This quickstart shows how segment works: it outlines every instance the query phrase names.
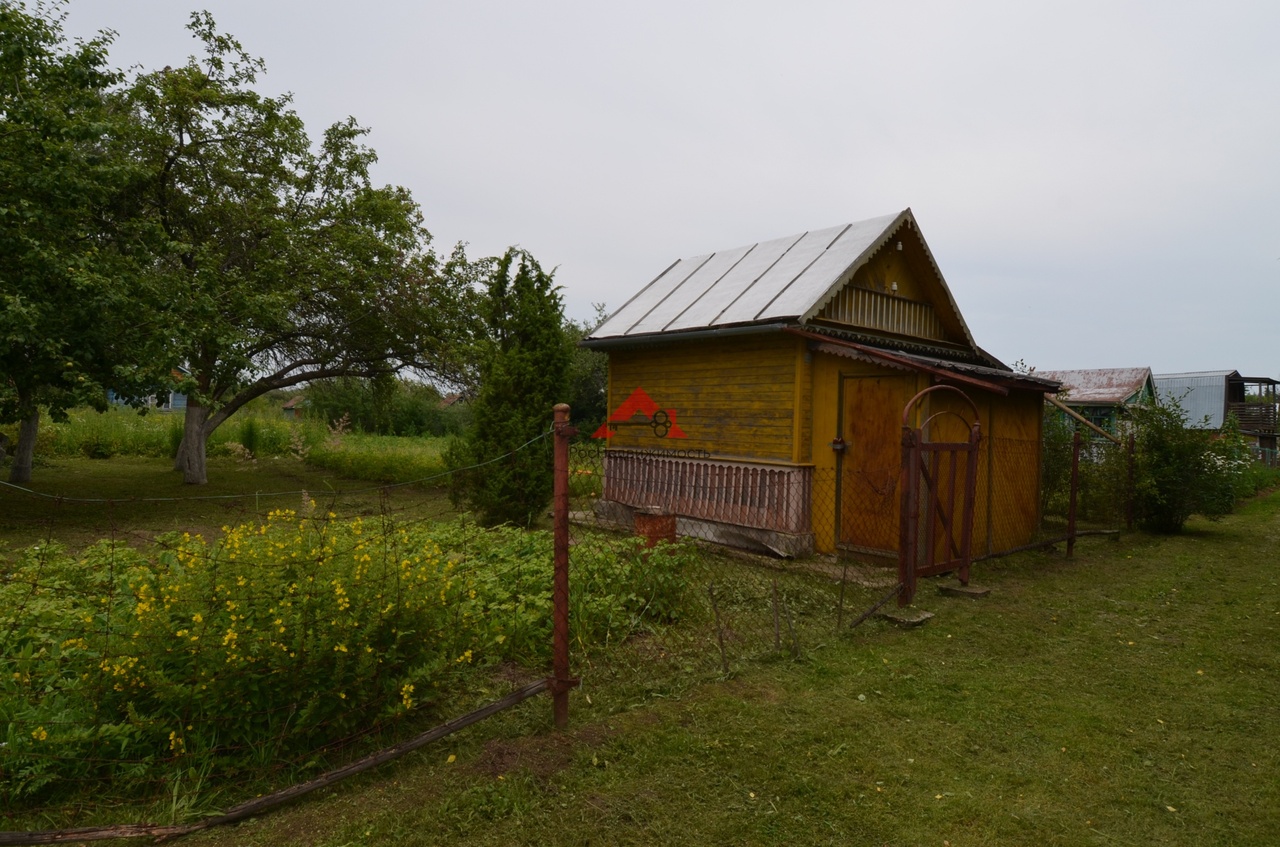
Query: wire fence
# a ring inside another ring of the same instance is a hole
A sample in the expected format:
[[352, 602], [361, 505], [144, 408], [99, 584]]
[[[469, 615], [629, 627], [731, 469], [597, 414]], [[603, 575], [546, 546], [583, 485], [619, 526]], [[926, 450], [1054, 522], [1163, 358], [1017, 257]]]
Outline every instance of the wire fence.
[[[619, 599], [619, 613], [629, 618], [623, 643], [605, 645], [574, 639], [575, 671], [589, 681], [593, 674], [728, 673], [762, 657], [798, 655], [857, 624], [897, 595], [902, 493], [899, 466], [822, 469], [722, 460], [679, 452], [608, 448], [603, 441], [580, 439], [573, 444], [569, 466], [572, 591], [589, 594], [595, 590], [579, 562], [626, 538], [650, 551], [636, 562], [635, 583], [646, 592]], [[1010, 439], [983, 439], [979, 446], [973, 510], [973, 558], [976, 562], [1025, 549], [1070, 541], [1084, 533], [1117, 531], [1131, 521], [1132, 446], [1085, 438], [1079, 448]]]
[[[331, 492], [323, 499], [298, 491], [209, 500], [209, 521], [226, 521], [214, 531], [155, 533], [131, 529], [137, 503], [65, 498], [46, 500], [41, 514], [15, 530], [45, 539], [0, 557], [0, 809], [13, 831], [56, 822], [68, 826], [96, 825], [92, 837], [175, 834], [173, 827], [135, 821], [178, 821], [280, 789], [294, 793], [308, 779], [365, 762], [444, 726], [455, 730], [480, 710], [510, 706], [544, 690], [551, 649], [550, 599], [552, 543], [550, 532], [483, 527], [453, 511], [446, 498], [386, 485], [373, 497]], [[74, 550], [56, 540], [105, 520], [111, 527], [102, 541]], [[16, 832], [0, 833], [0, 843], [48, 843], [49, 830], [24, 842]]]
[[[207, 537], [182, 531], [156, 536], [115, 525], [102, 542], [72, 551], [53, 541], [102, 503], [56, 500], [41, 519], [46, 541], [0, 558], [0, 803], [12, 830], [37, 822], [98, 826], [102, 836], [175, 834], [186, 816], [231, 809], [227, 821], [257, 809], [249, 797], [279, 789], [284, 800], [547, 690], [555, 696], [557, 724], [572, 684], [648, 691], [729, 674], [754, 661], [800, 656], [859, 623], [898, 594], [897, 545], [902, 497], [896, 468], [839, 467], [837, 471], [610, 449], [600, 440], [574, 439], [560, 475], [564, 532], [480, 527], [443, 504], [388, 485], [364, 515], [350, 516], [341, 492], [319, 502], [302, 491], [253, 496], [209, 506], [226, 525]], [[978, 560], [1085, 531], [1114, 530], [1127, 521], [1133, 450], [1102, 441], [1067, 444], [989, 440], [981, 443], [974, 509], [974, 556]], [[556, 595], [558, 553], [567, 567], [569, 591]], [[120, 797], [130, 797], [133, 821], [120, 822]], [[541, 438], [521, 448], [550, 453]]]

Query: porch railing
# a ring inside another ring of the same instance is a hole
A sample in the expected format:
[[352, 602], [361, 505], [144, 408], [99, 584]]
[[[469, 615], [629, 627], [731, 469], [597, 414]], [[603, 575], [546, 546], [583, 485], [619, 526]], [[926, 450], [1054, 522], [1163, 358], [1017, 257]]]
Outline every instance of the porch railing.
[[1231, 403], [1228, 410], [1235, 414], [1242, 430], [1249, 432], [1272, 434], [1277, 432], [1277, 411], [1276, 406], [1270, 403]]
[[603, 498], [634, 507], [656, 507], [681, 516], [793, 534], [811, 532], [810, 509], [812, 468], [807, 466], [772, 465], [713, 459], [670, 457], [626, 450], [607, 450], [605, 456]]

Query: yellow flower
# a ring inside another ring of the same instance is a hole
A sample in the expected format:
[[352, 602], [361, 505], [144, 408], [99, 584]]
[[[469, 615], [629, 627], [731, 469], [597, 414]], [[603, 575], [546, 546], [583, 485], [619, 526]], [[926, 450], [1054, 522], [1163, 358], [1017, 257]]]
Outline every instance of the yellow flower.
[[44, 727], [41, 726], [32, 731], [32, 737], [38, 741], [44, 741], [48, 739], [48, 734]]

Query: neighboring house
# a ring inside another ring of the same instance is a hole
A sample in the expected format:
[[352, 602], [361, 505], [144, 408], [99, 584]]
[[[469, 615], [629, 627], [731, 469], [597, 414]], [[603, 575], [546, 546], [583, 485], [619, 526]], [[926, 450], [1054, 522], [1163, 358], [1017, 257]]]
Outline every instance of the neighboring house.
[[1246, 439], [1258, 448], [1263, 456], [1274, 462], [1277, 448], [1277, 424], [1276, 387], [1280, 382], [1269, 377], [1244, 377], [1237, 371], [1206, 371], [1160, 374], [1154, 376], [1157, 393], [1161, 402], [1171, 399], [1176, 400], [1184, 411], [1191, 427], [1215, 430], [1222, 428], [1228, 414], [1234, 414]]
[[306, 396], [300, 393], [291, 397], [282, 404], [281, 408], [284, 417], [292, 420], [301, 420], [305, 415], [305, 410], [307, 406]]
[[[712, 528], [714, 537], [788, 553], [851, 551], [888, 557], [896, 555], [899, 539], [899, 478], [904, 407], [920, 391], [939, 382], [961, 388], [978, 407], [985, 444], [979, 463], [974, 552], [1009, 549], [1029, 541], [1039, 525], [1039, 455], [1044, 395], [1058, 390], [1058, 383], [1013, 371], [977, 346], [909, 209], [896, 214], [679, 260], [669, 266], [581, 343], [609, 354], [609, 421], [595, 435], [608, 438], [603, 504], [605, 511], [656, 506]], [[959, 395], [934, 393], [915, 408], [914, 426], [933, 418], [933, 438], [954, 437], [967, 431], [945, 412], [965, 410]]]
[[[187, 406], [187, 396], [183, 393], [174, 391], [156, 393], [143, 398], [141, 405], [163, 411], [184, 412]], [[130, 399], [121, 396], [109, 389], [107, 393], [107, 400], [109, 404], [118, 406], [131, 405], [137, 405], [130, 402]], [[187, 374], [180, 369], [173, 372], [174, 379], [180, 379]]]
[[1058, 399], [1097, 427], [1115, 434], [1117, 422], [1126, 407], [1155, 403], [1155, 385], [1150, 367], [1075, 370], [1037, 371], [1035, 375], [1061, 383]]

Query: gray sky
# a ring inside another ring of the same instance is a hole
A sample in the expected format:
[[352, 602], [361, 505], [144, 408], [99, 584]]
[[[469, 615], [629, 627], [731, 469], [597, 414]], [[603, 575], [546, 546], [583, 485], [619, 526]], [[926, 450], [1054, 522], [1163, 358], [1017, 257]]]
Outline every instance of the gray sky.
[[66, 30], [74, 36], [115, 29], [112, 64], [150, 69], [182, 63], [199, 48], [185, 28], [190, 10], [207, 7], [222, 28], [267, 62], [263, 93], [290, 92], [313, 137], [349, 114], [371, 129], [379, 182], [406, 185], [421, 205], [440, 252], [463, 240], [472, 256], [492, 255], [516, 243], [556, 270], [570, 316], [586, 320], [597, 302], [615, 309], [677, 258], [912, 208], [977, 342], [999, 358], [1051, 369], [1150, 365], [1155, 371], [1237, 369], [1249, 376], [1280, 376], [1275, 329], [1280, 313], [1280, 7], [1276, 2], [855, 2], [472, 2], [237, 0], [72, 0]]

